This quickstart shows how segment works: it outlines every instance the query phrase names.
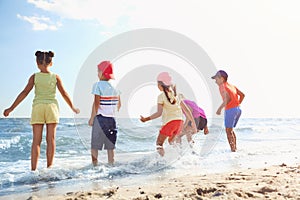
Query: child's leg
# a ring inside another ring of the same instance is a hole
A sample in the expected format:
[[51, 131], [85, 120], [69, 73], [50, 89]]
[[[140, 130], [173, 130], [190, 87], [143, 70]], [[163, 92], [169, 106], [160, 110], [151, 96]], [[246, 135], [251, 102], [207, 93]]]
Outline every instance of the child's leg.
[[109, 165], [110, 164], [114, 164], [114, 149], [109, 149], [107, 150], [108, 160]]
[[98, 165], [98, 159], [97, 161], [98, 157], [98, 149], [91, 149], [91, 153], [92, 161], [93, 165], [96, 166]]
[[192, 131], [192, 127], [191, 126], [187, 126], [185, 130], [186, 137], [188, 142], [190, 143], [192, 140], [192, 134], [193, 136]]
[[40, 145], [42, 140], [43, 124], [34, 124], [32, 125], [33, 129], [33, 138], [31, 150], [31, 169], [32, 171], [36, 170], [38, 161], [40, 154]]
[[46, 138], [47, 146], [46, 154], [47, 158], [47, 167], [51, 167], [52, 166], [55, 152], [56, 145], [55, 141], [56, 133], [56, 129], [57, 125], [56, 123], [46, 124], [47, 128]]
[[182, 141], [181, 138], [183, 135], [179, 135], [175, 137], [175, 141], [177, 144], [181, 144]]
[[234, 130], [232, 130], [233, 136], [233, 140], [235, 152], [237, 150], [236, 143], [236, 136]]
[[164, 156], [164, 153], [163, 144], [167, 137], [168, 136], [162, 135], [164, 134], [159, 134], [157, 138], [156, 145], [157, 145], [157, 149], [158, 153], [162, 156]]
[[186, 135], [186, 129], [184, 128], [180, 133], [176, 135], [175, 140], [176, 143], [181, 144], [182, 140], [181, 138], [185, 135]]
[[233, 127], [235, 127], [240, 117], [241, 113], [241, 111], [239, 107], [237, 107], [225, 111], [225, 124], [227, 136], [231, 149], [232, 152], [234, 152], [237, 150], [236, 145], [236, 136], [233, 130]]
[[235, 134], [233, 130], [233, 128], [226, 128], [227, 138], [232, 152], [235, 152], [236, 150], [236, 138]]
[[192, 133], [190, 131], [186, 133], [186, 136], [187, 140], [189, 143], [192, 142]]

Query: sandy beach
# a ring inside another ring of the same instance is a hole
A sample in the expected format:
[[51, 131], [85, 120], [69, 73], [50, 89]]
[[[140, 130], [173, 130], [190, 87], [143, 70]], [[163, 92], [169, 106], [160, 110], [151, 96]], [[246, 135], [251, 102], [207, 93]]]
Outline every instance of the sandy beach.
[[[116, 200], [127, 199], [137, 200], [166, 199], [193, 199], [197, 200], [204, 199], [295, 199], [300, 200], [300, 165], [288, 166], [284, 163], [278, 166], [274, 166], [258, 169], [249, 169], [228, 173], [202, 175], [200, 176], [191, 176], [187, 175], [180, 177], [172, 178], [160, 181], [147, 183], [142, 183], [139, 185], [130, 186], [126, 187], [122, 186], [116, 186], [106, 189], [102, 189], [91, 191], [68, 191], [63, 195], [48, 196], [46, 199], [72, 200], [87, 199], [112, 199]], [[45, 197], [41, 198], [33, 195], [26, 199], [45, 199]]]

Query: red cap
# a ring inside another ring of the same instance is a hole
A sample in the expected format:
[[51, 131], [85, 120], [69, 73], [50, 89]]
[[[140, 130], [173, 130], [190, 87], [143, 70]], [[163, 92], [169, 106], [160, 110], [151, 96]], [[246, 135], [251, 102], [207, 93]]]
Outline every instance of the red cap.
[[103, 61], [99, 64], [98, 65], [98, 70], [100, 70], [101, 71], [103, 76], [108, 79], [114, 79], [113, 71], [113, 67], [111, 62], [109, 61]]

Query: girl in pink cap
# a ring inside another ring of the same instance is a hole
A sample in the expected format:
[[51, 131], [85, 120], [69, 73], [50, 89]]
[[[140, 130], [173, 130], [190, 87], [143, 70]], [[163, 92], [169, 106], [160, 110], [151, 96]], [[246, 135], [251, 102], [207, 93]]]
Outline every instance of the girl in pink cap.
[[172, 78], [168, 72], [162, 72], [157, 76], [158, 89], [163, 92], [158, 96], [157, 105], [157, 111], [148, 117], [141, 116], [140, 120], [143, 122], [158, 118], [158, 117], [162, 116], [163, 123], [156, 141], [157, 149], [158, 153], [162, 156], [164, 156], [163, 144], [167, 137], [170, 144], [174, 141], [175, 136], [181, 132], [183, 127], [183, 120], [184, 116], [182, 110], [186, 113], [186, 117], [191, 121], [192, 129], [193, 133], [197, 132], [197, 128], [190, 110], [187, 107], [181, 99], [177, 97], [176, 91], [176, 87], [172, 83]]

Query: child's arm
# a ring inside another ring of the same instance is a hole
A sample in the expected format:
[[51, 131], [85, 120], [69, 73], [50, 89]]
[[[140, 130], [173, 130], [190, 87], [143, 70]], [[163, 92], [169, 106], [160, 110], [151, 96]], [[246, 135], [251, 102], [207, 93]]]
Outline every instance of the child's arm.
[[220, 115], [222, 110], [228, 103], [229, 101], [230, 103], [230, 99], [231, 100], [229, 95], [225, 90], [222, 95], [224, 98], [223, 102], [219, 107], [216, 113], [218, 115]]
[[93, 95], [95, 96], [94, 99], [94, 105], [93, 103], [94, 107], [94, 116], [92, 117], [95, 117], [100, 106], [100, 96], [98, 95]]
[[[184, 129], [185, 128], [187, 127], [190, 120], [188, 119], [184, 110], [182, 111], [184, 112], [186, 117], [184, 125]], [[192, 108], [188, 105], [183, 102], [188, 109], [192, 112]], [[194, 120], [194, 119], [193, 118], [193, 120]]]
[[150, 120], [155, 119], [161, 116], [162, 114], [163, 109], [163, 105], [161, 104], [157, 104], [157, 112], [153, 113], [151, 116], [144, 118], [146, 117], [140, 116], [140, 120], [143, 122], [149, 121]]
[[98, 95], [94, 95], [94, 101], [92, 105], [92, 109], [91, 116], [89, 120], [89, 125], [92, 126], [93, 124], [94, 119], [97, 114], [98, 110], [100, 106], [100, 96]]
[[92, 107], [91, 116], [88, 123], [90, 126], [93, 126], [94, 117], [96, 116], [96, 112], [94, 104], [96, 102], [93, 102]]
[[9, 108], [5, 109], [3, 115], [6, 117], [23, 101], [27, 96], [32, 89], [34, 85], [34, 76], [36, 75], [32, 75], [29, 79], [29, 80], [26, 86], [22, 92], [18, 95], [16, 99], [13, 103]]
[[197, 131], [197, 129], [194, 119], [190, 110], [182, 100], [180, 103], [180, 105], [181, 107], [184, 112], [185, 112], [187, 120], [191, 121], [193, 130], [194, 133], [198, 132]]
[[237, 93], [239, 96], [239, 104], [241, 104], [245, 96], [245, 94], [239, 90], [237, 88], [236, 91], [237, 89]]
[[118, 112], [120, 110], [121, 106], [121, 99], [119, 95], [118, 97], [118, 108], [117, 106]]
[[57, 75], [56, 74], [57, 83], [57, 87], [63, 97], [66, 102], [75, 113], [77, 114], [81, 111], [77, 108], [75, 108], [68, 94], [64, 88], [61, 80], [59, 76]]

